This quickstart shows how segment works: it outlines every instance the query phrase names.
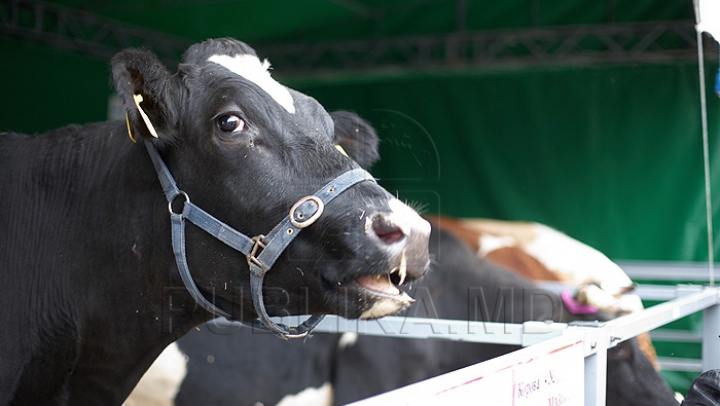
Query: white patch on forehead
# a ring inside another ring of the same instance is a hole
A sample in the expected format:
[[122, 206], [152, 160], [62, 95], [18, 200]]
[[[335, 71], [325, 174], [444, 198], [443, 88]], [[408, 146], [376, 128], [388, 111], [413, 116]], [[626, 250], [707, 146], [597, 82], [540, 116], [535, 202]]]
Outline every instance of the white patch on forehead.
[[293, 98], [287, 88], [276, 81], [271, 76], [269, 71], [270, 63], [265, 59], [262, 63], [256, 56], [247, 54], [234, 55], [236, 56], [222, 55], [212, 55], [207, 61], [219, 64], [234, 73], [256, 84], [275, 100], [279, 104], [289, 112], [294, 114], [295, 110]]

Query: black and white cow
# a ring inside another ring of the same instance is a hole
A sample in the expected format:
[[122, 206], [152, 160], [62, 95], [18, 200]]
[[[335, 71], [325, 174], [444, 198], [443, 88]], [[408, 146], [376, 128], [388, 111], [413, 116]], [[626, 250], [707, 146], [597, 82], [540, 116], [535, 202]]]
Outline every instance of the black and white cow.
[[[218, 39], [193, 45], [186, 51], [176, 73], [172, 74], [150, 52], [126, 49], [112, 59], [112, 80], [127, 110], [129, 120], [67, 127], [39, 135], [0, 134], [0, 389], [0, 405], [117, 405], [122, 403], [153, 360], [170, 343], [214, 315], [206, 308], [249, 323], [264, 310], [270, 315], [334, 313], [353, 318], [375, 318], [405, 309], [411, 299], [396, 287], [421, 276], [429, 264], [427, 248], [430, 225], [358, 170], [358, 165], [334, 147], [332, 119], [314, 99], [280, 85], [269, 76], [268, 67], [248, 45], [232, 39]], [[186, 263], [192, 276], [183, 282], [177, 271]], [[278, 249], [277, 241], [292, 241], [287, 250]], [[192, 217], [206, 211], [215, 219]], [[353, 183], [338, 176], [353, 172]], [[266, 234], [280, 223], [277, 234]], [[277, 258], [261, 259], [269, 251]]]
[[[362, 399], [501, 355], [517, 348], [513, 346], [368, 336], [349, 334], [317, 334], [304, 342], [279, 342], [265, 339], [266, 334], [247, 328], [224, 328], [211, 322], [188, 334], [176, 343], [182, 368], [174, 368], [183, 375], [174, 377], [176, 397], [163, 403], [143, 403], [147, 405], [186, 405], [211, 404], [217, 406], [268, 405], [339, 405]], [[452, 319], [521, 322], [529, 319], [562, 321], [608, 319], [610, 314], [572, 315], [558, 296], [540, 289], [525, 279], [476, 256], [468, 247], [451, 234], [434, 226], [430, 242], [431, 253], [436, 255], [436, 267], [413, 287], [416, 302], [406, 311], [409, 316], [435, 317]], [[678, 404], [671, 389], [632, 339], [619, 344], [608, 351], [607, 404], [615, 406], [669, 406]], [[143, 386], [144, 379], [134, 393], [156, 391]]]
[[[495, 357], [516, 349], [511, 346], [354, 335], [318, 334], [302, 342], [286, 342], [265, 340], [265, 333], [247, 328], [220, 326], [211, 322], [187, 334], [163, 354], [165, 364], [158, 362], [142, 380], [128, 402], [128, 406], [240, 405], [320, 406], [345, 404]], [[475, 255], [468, 246], [451, 233], [433, 224], [429, 250], [435, 259], [434, 270], [412, 287], [417, 301], [407, 311], [406, 315], [437, 318], [515, 322], [530, 320], [552, 320], [566, 322], [580, 320], [603, 320], [613, 317], [607, 313], [573, 315], [557, 295], [540, 289], [528, 280]], [[638, 346], [633, 338], [620, 344], [608, 351], [607, 404], [615, 406], [677, 406], [673, 392]], [[379, 158], [368, 153], [357, 155], [358, 151], [374, 151], [377, 144], [375, 130], [356, 116], [345, 113], [332, 113], [335, 123], [335, 133], [341, 145], [366, 168]], [[363, 148], [356, 147], [357, 142], [367, 143]], [[246, 365], [253, 365], [252, 371], [245, 369]]]

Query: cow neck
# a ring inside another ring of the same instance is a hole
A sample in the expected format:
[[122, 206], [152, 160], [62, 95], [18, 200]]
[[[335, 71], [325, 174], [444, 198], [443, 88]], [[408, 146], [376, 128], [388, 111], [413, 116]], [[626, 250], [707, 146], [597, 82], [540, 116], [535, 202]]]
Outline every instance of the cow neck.
[[[303, 228], [310, 226], [322, 215], [324, 206], [340, 194], [354, 185], [364, 181], [376, 182], [369, 173], [362, 169], [350, 170], [337, 177], [313, 194], [300, 199], [290, 210], [289, 214], [272, 229], [268, 234], [249, 237], [218, 220], [191, 202], [187, 193], [179, 189], [175, 181], [151, 140], [146, 140], [145, 144], [156, 171], [167, 200], [171, 221], [173, 251], [181, 278], [191, 297], [203, 308], [214, 315], [233, 320], [233, 316], [205, 298], [196, 285], [189, 270], [186, 257], [185, 238], [185, 220], [189, 221], [232, 248], [246, 255], [250, 271], [250, 284], [253, 303], [259, 319], [246, 324], [272, 332], [284, 339], [305, 337], [314, 329], [324, 316], [315, 314], [297, 327], [289, 327], [271, 320], [265, 308], [262, 291], [264, 277], [284, 250], [290, 244]], [[184, 199], [182, 211], [178, 213], [173, 210], [173, 203], [180, 198]]]

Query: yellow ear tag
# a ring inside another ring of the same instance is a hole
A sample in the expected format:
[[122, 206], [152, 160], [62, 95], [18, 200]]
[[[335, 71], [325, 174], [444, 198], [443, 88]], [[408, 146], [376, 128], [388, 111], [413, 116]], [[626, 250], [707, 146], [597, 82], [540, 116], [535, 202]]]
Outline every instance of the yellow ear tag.
[[341, 145], [337, 144], [335, 144], [335, 148], [339, 151], [344, 155], [347, 157], [349, 157], [349, 156]]
[[136, 139], [133, 134], [131, 128], [129, 118], [127, 111], [125, 113], [126, 123], [128, 134], [130, 139], [133, 143], [137, 143]]
[[140, 106], [140, 104], [143, 100], [142, 95], [138, 94], [134, 94], [133, 98], [138, 109], [150, 133], [154, 138], [158, 138], [157, 132], [155, 130], [149, 118]]

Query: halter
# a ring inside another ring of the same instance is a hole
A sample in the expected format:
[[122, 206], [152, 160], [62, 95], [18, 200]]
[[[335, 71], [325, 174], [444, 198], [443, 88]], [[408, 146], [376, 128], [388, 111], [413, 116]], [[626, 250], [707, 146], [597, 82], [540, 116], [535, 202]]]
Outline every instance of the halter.
[[[288, 215], [266, 235], [259, 235], [251, 238], [235, 230], [193, 204], [186, 192], [180, 190], [154, 145], [147, 139], [145, 144], [158, 176], [167, 200], [171, 221], [173, 251], [181, 278], [186, 288], [194, 300], [207, 311], [217, 316], [233, 319], [231, 314], [219, 308], [205, 298], [196, 285], [190, 273], [187, 262], [185, 244], [185, 219], [189, 221], [232, 248], [246, 255], [250, 271], [251, 292], [255, 309], [261, 319], [251, 322], [252, 326], [270, 331], [282, 338], [299, 338], [307, 336], [322, 319], [324, 315], [314, 315], [297, 327], [289, 327], [272, 321], [266, 311], [262, 294], [262, 289], [264, 277], [284, 250], [294, 239], [302, 229], [311, 225], [322, 215], [325, 205], [353, 185], [365, 181], [376, 182], [369, 173], [362, 169], [354, 169], [340, 175], [320, 189], [315, 194], [301, 198], [291, 208]], [[180, 198], [184, 200], [182, 212], [176, 213], [173, 209], [173, 203]]]

